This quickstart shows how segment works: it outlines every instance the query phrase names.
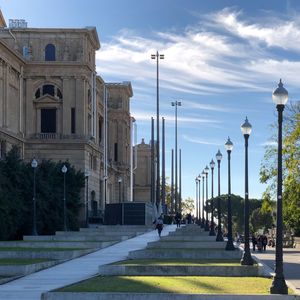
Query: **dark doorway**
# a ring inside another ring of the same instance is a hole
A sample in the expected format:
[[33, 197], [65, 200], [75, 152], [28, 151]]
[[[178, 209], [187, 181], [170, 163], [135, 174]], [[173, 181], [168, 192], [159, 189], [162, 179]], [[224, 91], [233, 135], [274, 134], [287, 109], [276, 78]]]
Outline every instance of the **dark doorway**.
[[41, 109], [41, 133], [56, 133], [56, 109], [50, 108], [52, 109]]

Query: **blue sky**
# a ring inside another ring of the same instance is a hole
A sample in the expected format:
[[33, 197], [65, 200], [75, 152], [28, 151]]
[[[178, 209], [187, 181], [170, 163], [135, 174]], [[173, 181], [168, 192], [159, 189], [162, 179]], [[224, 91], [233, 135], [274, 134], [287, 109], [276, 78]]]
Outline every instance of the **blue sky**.
[[156, 63], [149, 57], [157, 50], [165, 55], [165, 59], [160, 62], [160, 103], [161, 115], [166, 118], [167, 175], [170, 175], [170, 160], [171, 150], [174, 146], [174, 110], [170, 101], [181, 100], [183, 106], [178, 109], [178, 144], [182, 151], [182, 198], [195, 197], [195, 178], [211, 160], [219, 149], [223, 154], [223, 160], [221, 164], [221, 193], [227, 193], [227, 158], [224, 145], [229, 135], [234, 145], [232, 156], [232, 193], [244, 196], [244, 140], [239, 127], [247, 116], [253, 127], [249, 142], [249, 193], [251, 198], [260, 198], [266, 186], [259, 183], [259, 171], [264, 152], [264, 146], [270, 143], [271, 130], [270, 125], [277, 120], [276, 108], [272, 102], [271, 95], [281, 77], [289, 94], [290, 101], [299, 100], [300, 73], [300, 23], [299, 19], [300, 1], [294, 0], [216, 1], [142, 0], [110, 0], [104, 1], [88, 0], [82, 1], [2, 0], [0, 6], [6, 19], [13, 18], [24, 18], [30, 27], [65, 27], [78, 28], [96, 25], [102, 47], [97, 53], [97, 72], [105, 81], [114, 82], [131, 81], [134, 93], [131, 104], [132, 115], [136, 118], [138, 127], [138, 142], [144, 137], [147, 143], [150, 138], [150, 118], [156, 116]]

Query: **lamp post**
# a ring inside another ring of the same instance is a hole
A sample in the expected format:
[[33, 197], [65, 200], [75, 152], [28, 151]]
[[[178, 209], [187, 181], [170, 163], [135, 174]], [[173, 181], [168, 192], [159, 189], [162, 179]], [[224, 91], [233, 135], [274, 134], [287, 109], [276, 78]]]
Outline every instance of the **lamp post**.
[[209, 235], [211, 236], [215, 236], [214, 223], [214, 218], [213, 213], [214, 209], [213, 204], [214, 190], [213, 179], [215, 163], [213, 159], [212, 159], [210, 163], [212, 179], [211, 194], [211, 223]]
[[199, 174], [197, 178], [199, 183], [198, 186], [199, 191], [198, 192], [198, 217], [197, 215], [198, 221], [199, 219], [198, 225], [201, 225], [200, 221], [201, 219], [201, 204], [200, 195], [201, 179], [201, 175]]
[[205, 228], [206, 220], [205, 222], [204, 207], [205, 198], [204, 195], [204, 183], [205, 175], [205, 171], [203, 170], [201, 174], [202, 176], [202, 218], [201, 227], [204, 228]]
[[218, 222], [218, 230], [217, 234], [216, 241], [224, 241], [221, 228], [221, 211], [220, 194], [220, 164], [222, 159], [222, 155], [219, 149], [216, 155], [216, 159], [218, 164], [218, 199], [217, 204]]
[[119, 192], [119, 203], [123, 202], [121, 200], [121, 188], [122, 178], [120, 177], [118, 178]]
[[65, 166], [64, 164], [61, 170], [63, 174], [64, 179], [63, 194], [63, 212], [64, 226], [63, 224], [64, 231], [67, 231], [66, 218], [66, 195], [65, 180], [65, 176], [67, 172], [68, 168], [67, 170], [66, 164]]
[[231, 180], [230, 175], [231, 177], [230, 170], [230, 166], [231, 152], [233, 148], [233, 143], [231, 142], [229, 136], [228, 139], [226, 143], [225, 142], [225, 147], [227, 151], [228, 155], [228, 200], [227, 204], [228, 208], [228, 235], [227, 233], [228, 240], [226, 245], [225, 250], [235, 250], [235, 248], [233, 244], [232, 233], [232, 220], [231, 201]]
[[277, 204], [276, 237], [276, 245], [275, 274], [270, 290], [270, 294], [288, 294], [288, 289], [285, 280], [283, 272], [283, 241], [282, 237], [283, 233], [282, 222], [283, 222], [282, 211], [282, 123], [283, 113], [284, 107], [288, 100], [288, 92], [283, 86], [281, 78], [278, 87], [273, 91], [272, 98], [276, 106], [278, 113], [278, 159], [277, 182]]
[[205, 204], [206, 208], [206, 218], [205, 227], [205, 231], [209, 231], [209, 225], [208, 208], [208, 178], [209, 168], [207, 165], [204, 170], [205, 174], [206, 182], [206, 200]]
[[253, 265], [253, 260], [251, 256], [249, 242], [249, 203], [248, 182], [248, 140], [251, 133], [252, 127], [247, 118], [246, 116], [245, 122], [241, 125], [241, 130], [244, 136], [245, 142], [245, 194], [244, 215], [244, 235], [245, 239], [243, 256], [242, 257], [241, 261], [241, 265]]
[[159, 135], [160, 137], [159, 124], [159, 61], [160, 59], [164, 59], [164, 55], [159, 53], [157, 50], [156, 54], [151, 54], [151, 59], [156, 59], [157, 69], [157, 114], [156, 118], [157, 124], [157, 135], [156, 154], [157, 167], [156, 172], [157, 176], [156, 177], [156, 205], [158, 206], [160, 202], [160, 142]]
[[32, 235], [36, 236], [37, 234], [38, 236], [36, 225], [36, 169], [38, 165], [38, 163], [36, 159], [34, 157], [31, 162], [31, 166], [33, 169], [33, 222]]
[[89, 196], [88, 198], [89, 192], [89, 186], [88, 188], [89, 180], [90, 173], [87, 169], [85, 172], [86, 186], [86, 192], [85, 213], [86, 214], [85, 219], [85, 225], [87, 229], [89, 227], [88, 212], [88, 204], [89, 198], [88, 200]]
[[174, 188], [175, 196], [175, 208], [176, 212], [178, 210], [180, 206], [178, 202], [178, 176], [177, 165], [178, 161], [177, 154], [178, 150], [177, 152], [177, 107], [182, 105], [180, 101], [174, 101], [176, 102], [171, 102], [171, 105], [175, 107], [175, 190]]
[[196, 188], [196, 201], [195, 202], [196, 206], [195, 204], [196, 208], [196, 218], [198, 218], [198, 201], [199, 203], [198, 198], [198, 185], [199, 181], [198, 183], [198, 177], [195, 178]]

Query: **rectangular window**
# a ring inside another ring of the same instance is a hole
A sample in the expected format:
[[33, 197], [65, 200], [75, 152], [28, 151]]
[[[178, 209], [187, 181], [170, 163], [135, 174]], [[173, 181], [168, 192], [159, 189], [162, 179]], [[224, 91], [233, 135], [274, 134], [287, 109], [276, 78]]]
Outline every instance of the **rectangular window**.
[[99, 143], [103, 142], [102, 141], [102, 120], [100, 117], [98, 120], [98, 133]]
[[90, 114], [88, 114], [88, 134], [91, 135], [92, 131], [92, 118]]
[[75, 109], [73, 106], [71, 109], [71, 133], [74, 134], [75, 134], [75, 128], [76, 128], [75, 126], [76, 122], [75, 113]]
[[41, 133], [56, 133], [56, 109], [50, 108], [52, 109], [41, 109]]
[[115, 143], [114, 146], [114, 161], [116, 161], [117, 163], [118, 159], [118, 143]]

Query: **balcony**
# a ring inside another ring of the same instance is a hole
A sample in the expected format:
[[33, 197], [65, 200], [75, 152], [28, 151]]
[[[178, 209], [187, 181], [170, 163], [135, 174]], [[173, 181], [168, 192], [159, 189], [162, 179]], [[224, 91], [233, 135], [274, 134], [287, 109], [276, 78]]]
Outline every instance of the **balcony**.
[[32, 134], [29, 139], [49, 140], [66, 139], [78, 139], [88, 141], [93, 139], [90, 135], [74, 134], [67, 134], [69, 135], [58, 133], [35, 133], [37, 134]]

